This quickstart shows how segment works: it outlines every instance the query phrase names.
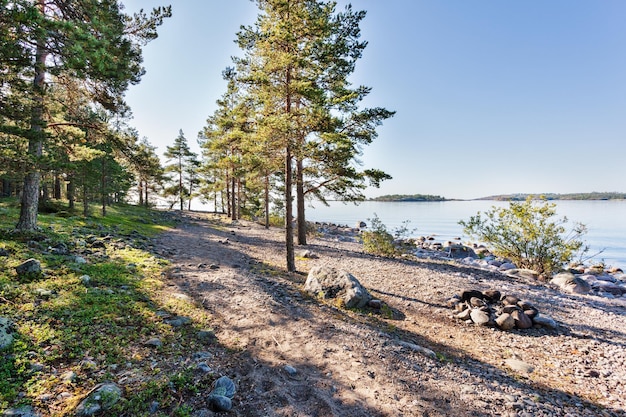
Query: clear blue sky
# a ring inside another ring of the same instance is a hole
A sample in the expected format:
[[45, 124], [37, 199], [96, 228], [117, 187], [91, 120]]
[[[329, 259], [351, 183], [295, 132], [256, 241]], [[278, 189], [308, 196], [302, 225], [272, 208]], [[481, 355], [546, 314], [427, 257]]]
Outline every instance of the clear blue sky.
[[[379, 138], [364, 151], [364, 166], [382, 169], [394, 177], [377, 189], [368, 189], [367, 196], [397, 193], [439, 194], [449, 198], [476, 198], [493, 194], [520, 193], [626, 191], [626, 0], [539, 0], [517, 1], [485, 0], [352, 0], [353, 8], [368, 11], [362, 26], [362, 39], [369, 43], [352, 79], [354, 83], [374, 88], [364, 104], [398, 111], [379, 131]], [[215, 102], [226, 90], [220, 72], [231, 63], [230, 56], [242, 56], [234, 42], [239, 26], [253, 24], [259, 11], [250, 0], [171, 0], [174, 15], [161, 26], [159, 37], [144, 49], [146, 74], [140, 84], [131, 88], [126, 97], [134, 112], [133, 126], [162, 152], [172, 143], [180, 128], [197, 151], [196, 137], [215, 108]], [[155, 0], [122, 0], [129, 12], [171, 3]], [[349, 2], [339, 0], [339, 9]]]

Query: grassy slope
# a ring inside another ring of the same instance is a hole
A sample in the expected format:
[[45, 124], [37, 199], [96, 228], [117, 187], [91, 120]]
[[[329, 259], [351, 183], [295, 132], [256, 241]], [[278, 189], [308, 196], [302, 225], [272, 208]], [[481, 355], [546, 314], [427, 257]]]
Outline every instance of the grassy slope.
[[[168, 263], [149, 252], [150, 238], [173, 224], [165, 214], [132, 206], [112, 207], [105, 219], [100, 216], [88, 218], [43, 214], [39, 216], [40, 232], [27, 236], [15, 234], [12, 230], [17, 221], [18, 209], [14, 201], [0, 200], [0, 247], [11, 254], [0, 258], [0, 316], [10, 318], [17, 326], [16, 340], [10, 347], [0, 352], [0, 411], [23, 404], [30, 405], [56, 416], [69, 415], [81, 399], [98, 383], [112, 379], [125, 381], [124, 399], [117, 404], [111, 415], [148, 416], [150, 406], [158, 402], [159, 415], [186, 416], [190, 411], [189, 407], [180, 406], [180, 398], [194, 395], [188, 390], [199, 390], [209, 386], [215, 377], [210, 374], [199, 379], [192, 369], [182, 368], [174, 358], [207, 349], [197, 337], [198, 330], [208, 328], [211, 318], [188, 301], [172, 298], [165, 290], [161, 279]], [[44, 275], [19, 280], [14, 267], [30, 257], [40, 261], [44, 270]], [[190, 317], [191, 324], [175, 329], [164, 322], [164, 315]], [[146, 346], [145, 340], [159, 337], [163, 345], [157, 348]], [[52, 254], [50, 248], [63, 246], [69, 248], [69, 255]], [[93, 242], [104, 242], [104, 248], [92, 248]], [[62, 379], [69, 372], [76, 374], [71, 381]], [[75, 262], [77, 255], [89, 261], [85, 264]], [[90, 276], [89, 284], [84, 283], [84, 275]]]

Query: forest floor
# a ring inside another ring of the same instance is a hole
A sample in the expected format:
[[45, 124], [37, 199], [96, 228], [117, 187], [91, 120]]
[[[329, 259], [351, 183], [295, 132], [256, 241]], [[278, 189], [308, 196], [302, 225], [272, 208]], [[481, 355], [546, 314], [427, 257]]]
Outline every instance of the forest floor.
[[[626, 416], [626, 315], [624, 306], [613, 300], [590, 296], [563, 294], [541, 282], [513, 278], [444, 261], [382, 258], [364, 254], [360, 243], [333, 235], [314, 235], [306, 248], [316, 257], [296, 257], [297, 274], [284, 271], [284, 238], [282, 229], [267, 229], [255, 223], [243, 221], [234, 222], [206, 213], [182, 213], [178, 226], [154, 238], [154, 251], [172, 262], [164, 279], [166, 292], [187, 298], [204, 314], [216, 337], [209, 349], [209, 359], [203, 359], [210, 368], [212, 379], [225, 374], [235, 382], [237, 389], [231, 410], [220, 415], [251, 416]], [[453, 318], [454, 312], [446, 306], [446, 299], [467, 289], [496, 289], [528, 301], [557, 321], [559, 327], [508, 331], [470, 325]], [[350, 272], [376, 297], [390, 307], [383, 315], [368, 310], [347, 310], [302, 292], [308, 271], [316, 265], [327, 265]], [[201, 391], [191, 398], [180, 398], [199, 416], [213, 415], [206, 403], [206, 392]]]

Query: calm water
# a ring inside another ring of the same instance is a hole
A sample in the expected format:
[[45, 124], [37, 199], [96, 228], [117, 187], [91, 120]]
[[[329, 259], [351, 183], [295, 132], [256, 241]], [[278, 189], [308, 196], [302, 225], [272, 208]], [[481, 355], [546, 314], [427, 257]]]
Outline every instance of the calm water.
[[[416, 229], [411, 236], [421, 236], [434, 235], [438, 241], [446, 241], [458, 236], [466, 240], [458, 221], [467, 220], [478, 212], [484, 212], [495, 206], [508, 208], [508, 203], [493, 201], [451, 201], [447, 202], [364, 202], [358, 205], [330, 202], [330, 208], [318, 203], [307, 209], [307, 220], [314, 221], [330, 222], [352, 226], [362, 220], [366, 222], [376, 214], [390, 231], [402, 225], [402, 221], [409, 220], [409, 229]], [[569, 221], [566, 226], [572, 226], [574, 222], [584, 223], [588, 230], [583, 239], [590, 248], [589, 255], [604, 251], [593, 259], [597, 261], [603, 261], [608, 265], [617, 266], [626, 270], [626, 200], [614, 200], [612, 201], [558, 201], [556, 210], [559, 218], [566, 216]]]

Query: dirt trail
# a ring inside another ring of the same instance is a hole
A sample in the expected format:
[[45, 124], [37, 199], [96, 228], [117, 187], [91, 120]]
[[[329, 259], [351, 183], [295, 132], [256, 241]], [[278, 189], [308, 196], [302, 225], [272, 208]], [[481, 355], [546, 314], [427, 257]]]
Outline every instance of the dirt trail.
[[[349, 270], [370, 290], [402, 314], [403, 320], [394, 320], [341, 310], [303, 295], [300, 291], [307, 275], [284, 273], [284, 256], [281, 230], [268, 230], [250, 222], [224, 223], [208, 214], [193, 213], [184, 215], [179, 227], [161, 236], [157, 243], [160, 252], [174, 262], [169, 279], [176, 289], [191, 297], [211, 315], [221, 352], [210, 365], [217, 373], [230, 376], [238, 384], [232, 410], [224, 415], [243, 416], [445, 416], [517, 415], [525, 410], [541, 415], [565, 415], [570, 397], [573, 404], [582, 400], [557, 390], [545, 389], [540, 394], [547, 407], [537, 407], [523, 402], [537, 395], [537, 384], [501, 369], [502, 353], [493, 344], [504, 342], [510, 352], [512, 340], [521, 338], [517, 334], [481, 329], [469, 332], [450, 320], [450, 311], [443, 306], [443, 300], [466, 286], [469, 272], [444, 265], [431, 266], [370, 257], [360, 253], [354, 244], [315, 239], [309, 247], [320, 259], [297, 259], [297, 268], [304, 273], [317, 264], [328, 264]], [[438, 352], [434, 358], [415, 350], [418, 345]], [[480, 283], [483, 278], [468, 278]]]

